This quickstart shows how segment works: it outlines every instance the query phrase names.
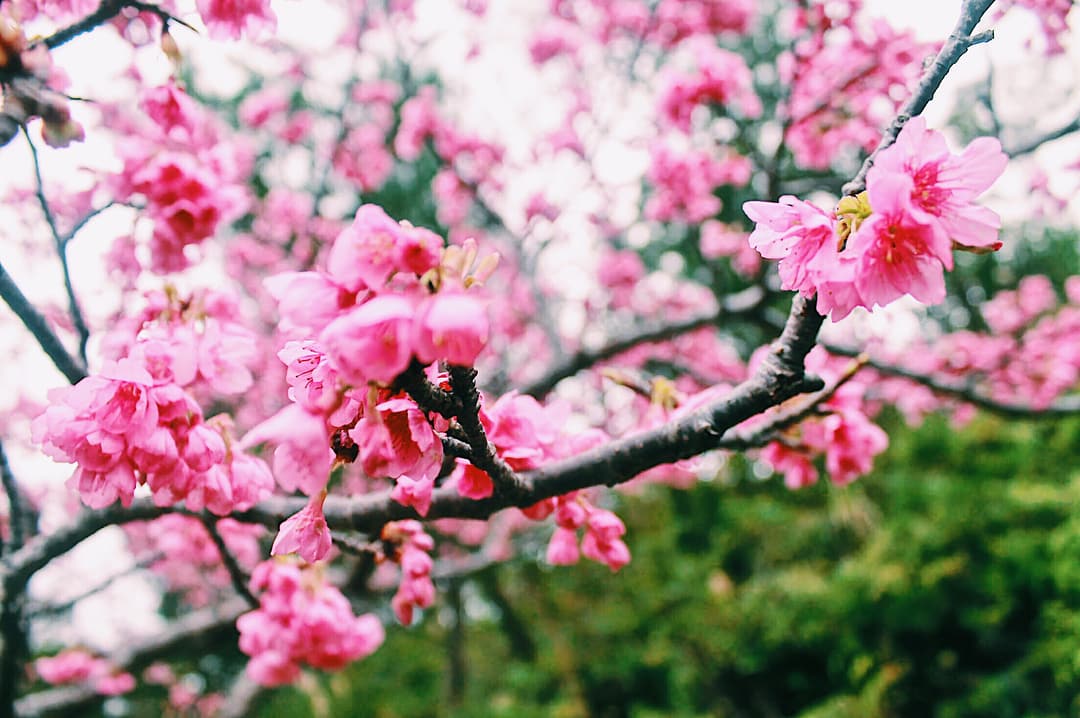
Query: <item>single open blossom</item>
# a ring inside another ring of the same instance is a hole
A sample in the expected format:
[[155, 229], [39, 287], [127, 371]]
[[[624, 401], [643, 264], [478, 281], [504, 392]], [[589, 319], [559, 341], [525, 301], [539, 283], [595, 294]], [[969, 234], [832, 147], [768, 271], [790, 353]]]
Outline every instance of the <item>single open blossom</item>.
[[288, 492], [299, 490], [310, 496], [314, 496], [325, 487], [333, 459], [326, 425], [322, 418], [307, 411], [299, 404], [289, 404], [279, 412], [250, 430], [239, 443], [240, 448], [250, 448], [262, 443], [276, 444], [272, 461], [273, 474], [280, 486]]
[[338, 372], [348, 381], [358, 386], [371, 381], [389, 384], [409, 365], [413, 352], [413, 303], [404, 296], [385, 294], [373, 298], [330, 323], [320, 334], [319, 343], [323, 346]]
[[868, 193], [873, 213], [852, 236], [846, 249], [859, 258], [856, 274], [856, 285], [864, 306], [886, 305], [907, 293], [925, 304], [937, 304], [945, 298], [944, 269], [953, 267], [951, 243], [942, 228], [934, 223], [922, 221], [914, 211], [910, 197], [913, 182], [902, 174], [878, 176], [876, 183], [869, 186]]
[[367, 204], [358, 209], [351, 225], [342, 232], [335, 241], [327, 261], [327, 268], [330, 276], [343, 287], [354, 292], [364, 288], [379, 291], [394, 272], [413, 268], [405, 266], [405, 257], [416, 250], [412, 247], [415, 241], [409, 237], [411, 227], [394, 221], [379, 206]]
[[325, 490], [312, 496], [307, 505], [299, 512], [283, 522], [271, 549], [272, 556], [296, 553], [310, 564], [323, 559], [330, 550], [332, 539], [323, 511], [323, 505], [327, 495]]
[[489, 331], [489, 322], [484, 302], [467, 292], [441, 291], [423, 301], [419, 309], [415, 325], [414, 343], [416, 355], [422, 363], [429, 364], [437, 360], [443, 360], [456, 365], [471, 366], [487, 343]]
[[744, 212], [757, 224], [749, 239], [750, 245], [766, 259], [779, 259], [779, 270], [783, 288], [801, 292], [809, 296], [816, 288], [818, 280], [809, 265], [829, 243], [835, 243], [836, 221], [817, 207], [791, 196], [782, 196], [778, 203], [754, 201], [743, 204]]
[[[927, 128], [924, 117], [916, 116], [907, 122], [894, 144], [879, 154], [868, 175], [867, 186], [870, 191], [889, 175], [905, 175], [911, 178], [909, 213], [924, 222], [937, 222], [948, 239], [961, 247], [998, 249], [1001, 245], [998, 239], [1000, 219], [995, 212], [974, 202], [977, 197], [985, 192], [1005, 169], [1007, 159], [997, 138], [983, 137], [975, 139], [958, 155], [951, 154], [942, 134]], [[878, 203], [871, 196], [870, 203], [875, 213], [879, 211]], [[951, 261], [941, 260], [951, 269]], [[887, 191], [898, 191], [894, 184]]]

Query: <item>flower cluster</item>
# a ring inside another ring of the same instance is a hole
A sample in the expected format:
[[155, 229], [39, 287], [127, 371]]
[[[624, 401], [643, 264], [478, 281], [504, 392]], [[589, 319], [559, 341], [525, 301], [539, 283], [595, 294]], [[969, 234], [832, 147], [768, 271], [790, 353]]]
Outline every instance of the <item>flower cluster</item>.
[[141, 105], [150, 123], [138, 122], [127, 109], [113, 108], [115, 124], [130, 132], [126, 141], [117, 147], [125, 166], [114, 182], [119, 201], [140, 195], [145, 201], [147, 214], [154, 220], [151, 247], [152, 268], [159, 273], [178, 271], [187, 267], [191, 259], [185, 252], [186, 247], [199, 244], [214, 234], [220, 224], [244, 209], [248, 203], [247, 190], [240, 184], [246, 176], [250, 158], [242, 144], [227, 141], [222, 127], [174, 83], [169, 83], [146, 91]]
[[33, 664], [40, 678], [51, 685], [59, 685], [91, 683], [95, 691], [102, 695], [119, 695], [130, 692], [135, 686], [135, 679], [130, 673], [119, 671], [106, 659], [95, 657], [82, 649], [69, 649], [51, 657], [38, 658]]
[[[762, 450], [760, 457], [775, 470], [784, 474], [786, 486], [793, 489], [807, 486], [816, 482], [819, 476], [812, 459], [824, 455], [826, 469], [832, 482], [838, 485], [848, 484], [871, 471], [874, 458], [888, 447], [888, 435], [867, 417], [863, 401], [868, 387], [857, 378], [846, 383], [818, 408], [821, 415], [806, 419], [785, 433], [783, 441], [773, 441]], [[830, 358], [821, 348], [815, 348], [807, 358], [807, 369], [834, 382], [848, 360]]]
[[669, 73], [665, 78], [660, 102], [659, 115], [668, 124], [685, 132], [690, 130], [692, 114], [696, 107], [704, 105], [716, 105], [726, 109], [732, 108], [747, 118], [759, 117], [762, 110], [761, 100], [754, 92], [751, 72], [741, 55], [717, 47], [711, 42], [701, 42], [694, 46], [697, 69], [695, 73]]
[[644, 210], [647, 218], [659, 221], [681, 220], [691, 224], [696, 224], [718, 213], [722, 205], [714, 190], [721, 185], [743, 186], [750, 180], [751, 168], [747, 158], [731, 153], [717, 158], [715, 152], [700, 150], [677, 151], [664, 143], [657, 143], [651, 149], [651, 162], [646, 177], [655, 189]]
[[166, 285], [164, 289], [145, 293], [146, 306], [138, 313], [118, 321], [105, 336], [103, 353], [110, 358], [117, 359], [129, 355], [137, 345], [152, 342], [164, 347], [159, 356], [167, 362], [174, 382], [190, 390], [203, 390], [214, 395], [235, 395], [247, 391], [253, 383], [252, 371], [261, 357], [256, 335], [245, 326], [236, 299], [229, 295], [215, 290], [200, 290], [182, 295], [173, 285]]
[[384, 641], [384, 628], [374, 614], [354, 615], [348, 601], [337, 588], [327, 583], [318, 567], [301, 568], [295, 564], [272, 560], [261, 563], [254, 571], [251, 581], [252, 592], [260, 594], [260, 608], [239, 616], [237, 623], [240, 650], [251, 657], [246, 670], [251, 679], [262, 686], [274, 686], [292, 682], [298, 677], [302, 664], [326, 670], [341, 670], [349, 664], [373, 653]]
[[411, 625], [416, 608], [428, 608], [434, 603], [435, 588], [431, 578], [433, 563], [430, 553], [434, 548], [434, 542], [431, 536], [424, 531], [422, 525], [418, 521], [407, 520], [388, 524], [383, 530], [381, 538], [385, 546], [394, 546], [390, 558], [401, 566], [401, 577], [398, 589], [391, 601], [392, 608], [399, 621], [404, 625]]
[[[621, 538], [625, 533], [625, 525], [613, 512], [593, 506], [580, 492], [572, 492], [556, 499], [554, 513], [556, 528], [549, 542], [546, 555], [547, 561], [554, 565], [572, 565], [577, 563], [582, 553], [589, 559], [606, 565], [614, 572], [628, 564], [631, 558], [629, 550]], [[579, 553], [577, 531], [583, 528], [584, 533]]]
[[206, 508], [219, 515], [249, 508], [271, 491], [273, 479], [263, 461], [232, 449], [228, 423], [223, 419], [205, 423], [199, 406], [175, 380], [169, 365], [167, 346], [154, 342], [139, 345], [131, 356], [106, 363], [100, 372], [72, 386], [51, 390], [49, 408], [33, 422], [33, 438], [52, 459], [78, 464], [69, 484], [91, 508], [102, 508], [119, 500], [125, 507], [131, 504], [137, 484], [148, 484], [159, 506], [185, 500], [192, 511]]
[[[455, 365], [473, 365], [486, 344], [489, 327], [486, 305], [477, 287], [494, 270], [495, 255], [478, 263], [475, 242], [443, 248], [441, 239], [429, 231], [393, 221], [376, 205], [363, 205], [352, 224], [339, 235], [328, 252], [326, 270], [283, 274], [267, 279], [267, 287], [278, 302], [282, 328], [290, 339], [277, 355], [285, 365], [291, 405], [250, 431], [241, 444], [274, 443], [274, 474], [286, 490], [300, 489], [314, 498], [325, 489], [331, 462], [358, 463], [368, 477], [395, 479], [394, 499], [426, 515], [444, 452], [435, 427], [445, 428], [445, 418], [429, 418], [412, 399], [392, 386], [410, 365], [431, 365], [440, 361]], [[330, 546], [322, 515], [322, 501], [313, 499], [307, 508], [284, 523], [275, 546], [276, 554], [297, 551], [309, 561], [321, 560]]]
[[953, 268], [952, 250], [992, 251], [1001, 247], [997, 239], [1000, 220], [996, 213], [974, 202], [1004, 170], [1006, 158], [996, 138], [975, 139], [960, 155], [951, 154], [941, 134], [927, 128], [924, 120], [918, 116], [907, 123], [892, 146], [880, 153], [867, 178], [867, 192], [843, 199], [832, 214], [789, 195], [777, 202], [747, 202], [743, 210], [757, 225], [748, 241], [766, 259], [778, 259], [782, 288], [817, 297], [818, 311], [839, 321], [857, 307], [883, 306], [906, 294], [928, 304], [941, 302], [945, 295], [944, 270]]
[[921, 72], [922, 60], [934, 51], [931, 45], [917, 42], [911, 32], [899, 32], [880, 20], [869, 22], [859, 16], [861, 1], [833, 2], [814, 0], [795, 10], [792, 36], [802, 38], [795, 44], [793, 53], [781, 57], [780, 68], [782, 78], [791, 88], [787, 111], [789, 122], [784, 141], [797, 163], [807, 168], [826, 169], [845, 150], [871, 151], [880, 139], [880, 130], [895, 113], [898, 103]]

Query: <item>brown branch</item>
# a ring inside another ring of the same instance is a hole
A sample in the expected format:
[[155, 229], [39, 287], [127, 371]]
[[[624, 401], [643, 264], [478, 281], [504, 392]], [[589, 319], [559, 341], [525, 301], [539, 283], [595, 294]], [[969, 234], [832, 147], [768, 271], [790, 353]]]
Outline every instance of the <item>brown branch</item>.
[[524, 484], [518, 476], [496, 452], [495, 448], [489, 441], [479, 416], [480, 406], [480, 395], [475, 383], [476, 373], [475, 368], [450, 365], [449, 370], [451, 386], [461, 408], [457, 418], [471, 448], [470, 461], [478, 468], [488, 473], [493, 482], [495, 494], [515, 497], [524, 491]]
[[24, 540], [25, 518], [22, 497], [2, 444], [0, 444], [0, 479], [9, 504], [9, 518], [10, 541], [5, 548], [8, 552], [16, 550], [22, 547]]
[[676, 322], [644, 324], [629, 332], [612, 338], [604, 345], [593, 349], [583, 348], [568, 356], [551, 368], [543, 375], [520, 389], [521, 393], [541, 398], [550, 392], [560, 381], [641, 344], [667, 340], [703, 327], [717, 324], [722, 318], [753, 312], [759, 307], [766, 297], [764, 290], [755, 286], [726, 298], [715, 310]]
[[1007, 155], [1012, 158], [1032, 153], [1046, 143], [1054, 141], [1074, 132], [1080, 131], [1080, 117], [1077, 117], [1069, 123], [1057, 129], [1044, 134], [1027, 142], [1004, 150]]
[[852, 378], [869, 362], [869, 356], [860, 353], [837, 379], [820, 391], [806, 397], [789, 409], [779, 412], [762, 425], [747, 433], [738, 433], [730, 432], [719, 440], [718, 447], [729, 450], [744, 450], [762, 447], [776, 439], [780, 432], [796, 424], [818, 411], [819, 407], [833, 397], [838, 390]]
[[214, 543], [225, 567], [235, 590], [249, 605], [253, 609], [258, 608], [260, 604], [259, 600], [253, 595], [248, 587], [249, 579], [244, 573], [216, 527], [216, 519], [209, 516], [203, 515], [200, 520]]
[[[1080, 395], [1072, 395], [1061, 399], [1047, 407], [1039, 408], [1028, 405], [996, 400], [976, 391], [973, 387], [945, 382], [928, 375], [872, 358], [867, 360], [867, 366], [882, 374], [906, 379], [924, 386], [939, 394], [957, 399], [994, 413], [1011, 418], [1034, 419], [1060, 418], [1080, 414]], [[831, 353], [842, 356], [853, 356], [857, 354], [856, 350], [846, 347], [825, 343], [824, 348]]]
[[99, 26], [104, 24], [120, 13], [124, 9], [129, 7], [156, 15], [166, 27], [171, 22], [178, 24], [192, 31], [197, 32], [190, 24], [172, 15], [156, 4], [131, 0], [103, 0], [100, 6], [93, 13], [39, 41], [51, 50], [64, 44], [81, 35], [91, 31]]
[[85, 366], [69, 353], [60, 340], [50, 327], [44, 318], [22, 292], [0, 263], [0, 296], [35, 338], [40, 346], [56, 367], [70, 383], [75, 384], [87, 376]]
[[950, 70], [972, 45], [989, 41], [993, 36], [991, 31], [972, 36], [973, 30], [995, 0], [964, 0], [958, 20], [947, 40], [920, 81], [913, 94], [901, 109], [885, 132], [877, 147], [865, 160], [856, 176], [843, 186], [842, 192], [846, 195], [854, 195], [865, 190], [866, 177], [878, 154], [893, 144], [903, 127], [911, 117], [921, 114]]
[[61, 266], [64, 285], [68, 301], [69, 313], [79, 340], [78, 354], [83, 364], [87, 363], [86, 349], [89, 337], [89, 330], [75, 293], [71, 277], [70, 268], [67, 256], [67, 243], [70, 237], [65, 238], [59, 231], [56, 220], [45, 194], [38, 152], [25, 124], [22, 129], [30, 149], [36, 184], [36, 196], [50, 230], [56, 252]]
[[[167, 630], [143, 640], [134, 642], [107, 658], [113, 665], [134, 673], [156, 660], [169, 656], [179, 650], [189, 652], [212, 647], [222, 640], [230, 637], [235, 640], [237, 618], [249, 608], [244, 600], [238, 597], [229, 600], [217, 607], [193, 612], [173, 622]], [[15, 713], [19, 716], [30, 717], [85, 715], [87, 710], [105, 700], [106, 696], [96, 693], [89, 684], [54, 688], [26, 695], [14, 703]]]

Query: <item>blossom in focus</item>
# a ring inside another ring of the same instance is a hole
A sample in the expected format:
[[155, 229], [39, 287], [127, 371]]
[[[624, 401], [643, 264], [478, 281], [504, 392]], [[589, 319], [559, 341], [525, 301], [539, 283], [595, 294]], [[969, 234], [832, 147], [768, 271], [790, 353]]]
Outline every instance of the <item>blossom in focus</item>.
[[923, 118], [915, 117], [904, 126], [893, 145], [880, 153], [867, 176], [867, 190], [857, 196], [844, 198], [831, 214], [789, 195], [777, 202], [745, 202], [744, 211], [757, 225], [748, 242], [766, 259], [778, 259], [782, 288], [818, 298], [818, 310], [839, 321], [858, 305], [868, 309], [886, 305], [907, 294], [928, 305], [943, 301], [945, 295], [944, 272], [953, 268], [952, 250], [992, 251], [1001, 247], [997, 239], [1000, 220], [994, 212], [974, 202], [1004, 170], [1006, 158], [997, 139], [977, 138], [959, 155], [950, 153], [941, 134], [927, 129]]

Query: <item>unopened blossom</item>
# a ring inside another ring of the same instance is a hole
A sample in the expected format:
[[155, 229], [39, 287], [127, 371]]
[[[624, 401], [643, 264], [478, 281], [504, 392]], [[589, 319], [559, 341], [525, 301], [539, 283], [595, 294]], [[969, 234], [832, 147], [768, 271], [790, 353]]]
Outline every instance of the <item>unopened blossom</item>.
[[423, 531], [422, 525], [418, 521], [408, 520], [390, 523], [384, 528], [382, 536], [385, 541], [397, 542], [399, 546], [395, 559], [401, 566], [401, 579], [398, 590], [391, 601], [392, 607], [399, 621], [404, 625], [412, 625], [415, 608], [428, 608], [434, 603], [435, 589], [431, 577], [433, 563], [430, 554], [434, 547], [434, 542], [430, 535]]
[[628, 563], [631, 558], [629, 550], [621, 538], [625, 533], [625, 524], [613, 513], [604, 509], [590, 508], [581, 547], [582, 552], [587, 558], [605, 564], [613, 571], [617, 571]]
[[326, 490], [312, 496], [307, 505], [299, 512], [283, 522], [271, 549], [272, 556], [296, 553], [310, 564], [323, 559], [330, 550], [332, 539], [323, 511], [326, 494]]

